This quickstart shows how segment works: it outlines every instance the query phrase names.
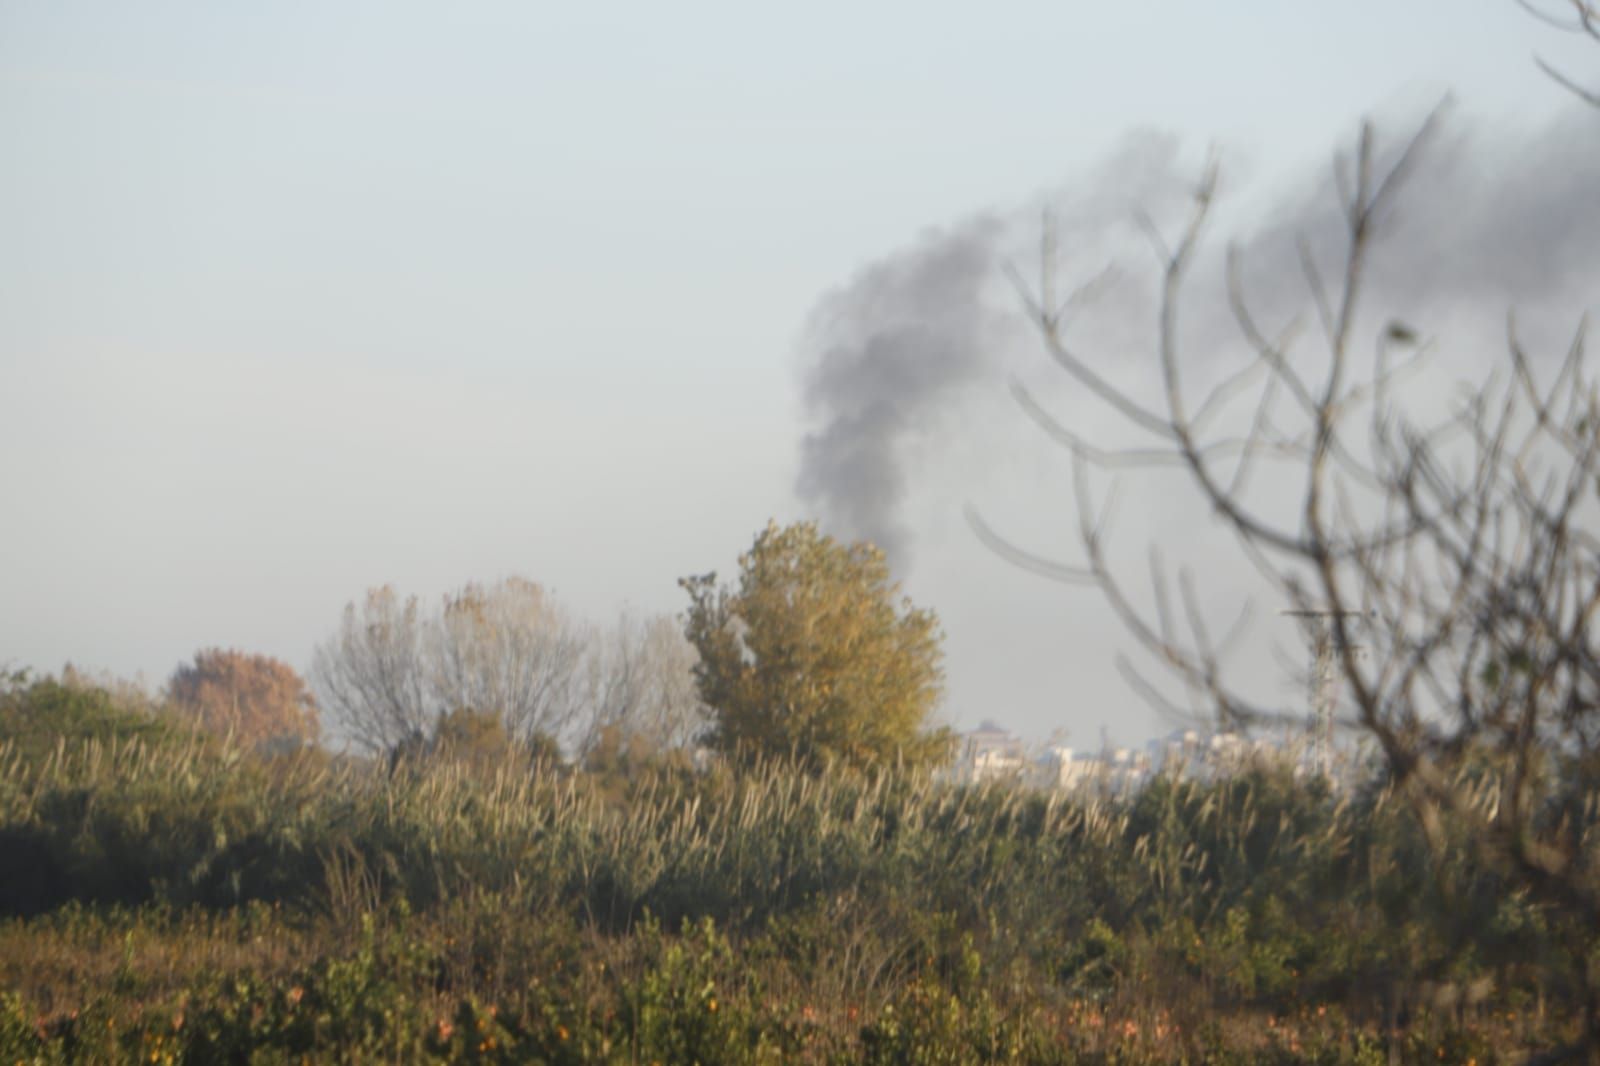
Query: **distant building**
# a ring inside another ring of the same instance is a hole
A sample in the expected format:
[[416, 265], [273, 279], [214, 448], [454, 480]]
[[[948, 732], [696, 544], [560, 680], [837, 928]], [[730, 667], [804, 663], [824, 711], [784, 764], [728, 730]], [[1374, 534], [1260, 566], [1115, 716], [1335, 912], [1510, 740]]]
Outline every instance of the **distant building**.
[[1312, 745], [1289, 738], [1277, 741], [1236, 733], [1181, 729], [1146, 743], [1142, 749], [1108, 747], [1098, 753], [1081, 753], [1055, 740], [1032, 747], [992, 721], [987, 721], [963, 736], [958, 759], [949, 776], [968, 784], [1001, 780], [1039, 789], [1070, 791], [1086, 790], [1109, 795], [1125, 795], [1139, 790], [1158, 774], [1191, 780], [1214, 781], [1233, 776], [1260, 764], [1291, 762], [1298, 776], [1307, 777], [1326, 772], [1319, 767]]
[[1147, 749], [1152, 764], [1158, 772], [1188, 779], [1213, 780], [1242, 772], [1263, 759], [1280, 757], [1283, 749], [1264, 739], [1253, 739], [1236, 732], [1208, 733], [1190, 729], [1175, 731], [1167, 736], [1148, 742]]
[[1016, 737], [992, 721], [985, 721], [976, 729], [965, 734], [962, 739], [962, 751], [957, 770], [958, 777], [969, 782], [1006, 778], [1020, 778], [1025, 776], [1027, 762], [1025, 745]]

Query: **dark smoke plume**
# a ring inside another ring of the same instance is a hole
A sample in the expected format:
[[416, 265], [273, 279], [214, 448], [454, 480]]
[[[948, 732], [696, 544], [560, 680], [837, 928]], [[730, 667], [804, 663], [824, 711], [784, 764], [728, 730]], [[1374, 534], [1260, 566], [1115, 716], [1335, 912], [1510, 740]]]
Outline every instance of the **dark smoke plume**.
[[917, 245], [870, 266], [844, 287], [826, 296], [813, 314], [805, 344], [804, 398], [807, 411], [820, 425], [804, 439], [798, 489], [802, 498], [818, 507], [829, 530], [849, 538], [870, 540], [884, 550], [897, 570], [905, 567], [910, 537], [898, 513], [909, 489], [911, 455], [941, 409], [988, 366], [1000, 337], [1001, 316], [984, 304], [983, 293], [997, 278], [996, 249], [1002, 226], [995, 220], [979, 219], [950, 230], [928, 234]]
[[[1022, 306], [994, 296], [1002, 262], [1026, 262], [1020, 254], [1039, 239], [1040, 214], [1032, 207], [935, 232], [874, 265], [820, 302], [806, 335], [803, 380], [805, 407], [817, 426], [804, 440], [798, 490], [836, 533], [872, 539], [905, 571], [911, 537], [901, 513], [928, 429], [961, 409], [978, 384], [1000, 390], [1008, 347], [1039, 343], [1017, 330]], [[1523, 131], [1478, 129], [1447, 116], [1381, 228], [1364, 287], [1364, 335], [1375, 337], [1392, 316], [1439, 340], [1440, 358], [1476, 379], [1487, 361], [1505, 353], [1504, 315], [1513, 308], [1526, 313], [1539, 342], [1557, 345], [1600, 300], [1600, 111], [1576, 106], [1554, 123]], [[1150, 366], [1157, 264], [1133, 220], [1143, 208], [1161, 229], [1175, 224], [1182, 191], [1197, 175], [1185, 175], [1172, 138], [1143, 134], [1131, 139], [1081, 179], [1064, 184], [1050, 206], [1059, 223], [1063, 282], [1087, 279], [1109, 264], [1119, 279], [1068, 330], [1069, 342], [1088, 359]], [[1310, 306], [1299, 250], [1302, 241], [1329, 279], [1335, 278], [1344, 240], [1334, 178], [1326, 162], [1261, 203], [1229, 204], [1224, 167], [1223, 204], [1238, 222], [1231, 232], [1212, 232], [1184, 287], [1185, 358], [1203, 363], [1240, 353], [1240, 333], [1227, 308], [1222, 254], [1231, 239], [1239, 247], [1248, 302], [1265, 325], [1286, 321]], [[1390, 158], [1416, 123], [1384, 122], [1378, 132]]]
[[[841, 288], [824, 296], [811, 316], [802, 345], [803, 402], [815, 428], [804, 438], [797, 489], [833, 533], [876, 542], [901, 574], [909, 569], [911, 536], [901, 513], [919, 460], [934, 436], [980, 387], [1001, 395], [1006, 357], [1029, 338], [1014, 295], [1007, 290], [1001, 267], [1036, 253], [1041, 205], [1004, 216], [982, 215], [923, 235], [917, 242], [874, 263]], [[1102, 161], [1049, 199], [1065, 244], [1107, 255], [1106, 222], [1126, 223], [1138, 208], [1171, 203], [1186, 181], [1177, 166], [1178, 140], [1165, 134], [1136, 130]]]

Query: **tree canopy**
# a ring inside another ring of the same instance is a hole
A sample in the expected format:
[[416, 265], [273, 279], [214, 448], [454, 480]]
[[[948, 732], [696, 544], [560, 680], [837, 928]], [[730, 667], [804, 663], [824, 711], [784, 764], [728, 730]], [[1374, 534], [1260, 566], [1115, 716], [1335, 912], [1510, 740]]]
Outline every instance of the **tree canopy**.
[[316, 703], [304, 680], [285, 662], [263, 655], [213, 648], [197, 652], [193, 662], [178, 666], [167, 685], [171, 704], [212, 732], [229, 733], [245, 743], [315, 742], [320, 730]]
[[369, 591], [363, 604], [347, 604], [339, 631], [317, 648], [311, 675], [341, 732], [366, 751], [390, 751], [434, 732], [441, 717], [462, 710], [497, 716], [508, 734], [518, 740], [558, 736], [579, 712], [585, 638], [581, 628], [540, 584], [514, 576], [492, 585], [469, 584], [444, 598], [438, 610], [428, 612], [414, 596], [403, 599], [390, 585]]
[[949, 730], [931, 728], [931, 716], [943, 693], [941, 634], [935, 614], [900, 597], [881, 550], [866, 542], [843, 544], [808, 522], [782, 527], [770, 523], [741, 558], [737, 587], [719, 586], [714, 572], [680, 581], [691, 599], [685, 633], [700, 655], [694, 675], [713, 724], [707, 739], [715, 749], [746, 756], [790, 756], [815, 765], [838, 759], [857, 766], [896, 759], [926, 763], [949, 755]]
[[468, 583], [431, 608], [386, 586], [369, 590], [364, 601], [347, 605], [339, 630], [316, 649], [311, 675], [338, 733], [369, 753], [439, 751], [448, 746], [433, 743], [453, 720], [455, 730], [486, 727], [483, 715], [497, 720], [510, 746], [552, 752], [565, 745], [581, 756], [605, 735], [634, 749], [651, 750], [681, 746], [699, 730], [702, 716], [690, 671], [693, 653], [673, 620], [623, 614], [613, 628], [603, 629], [572, 615], [544, 585], [512, 576], [492, 584]]

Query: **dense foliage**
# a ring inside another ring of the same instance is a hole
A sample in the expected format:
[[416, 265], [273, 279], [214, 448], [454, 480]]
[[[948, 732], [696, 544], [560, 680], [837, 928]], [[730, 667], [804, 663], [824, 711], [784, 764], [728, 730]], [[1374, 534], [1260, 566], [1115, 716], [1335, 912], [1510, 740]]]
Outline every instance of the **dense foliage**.
[[1568, 1040], [1581, 991], [1562, 982], [1568, 938], [1447, 833], [1436, 863], [1404, 797], [1379, 785], [1345, 796], [1271, 765], [1216, 784], [1162, 779], [1125, 800], [955, 785], [914, 773], [795, 772], [781, 765], [710, 769], [633, 765], [621, 779], [538, 761], [430, 756], [380, 764], [338, 761], [312, 751], [273, 756], [224, 750], [135, 717], [105, 717], [104, 695], [38, 682], [14, 684], [0, 700], [6, 730], [49, 714], [102, 723], [50, 748], [7, 740], [0, 764], [0, 978], [0, 1060], [9, 1061], [484, 1060], [526, 1062], [951, 1062], [1384, 1061], [1391, 1045], [1405, 1061], [1491, 1061]]
[[270, 656], [213, 648], [197, 652], [192, 663], [180, 664], [168, 682], [168, 697], [174, 707], [214, 733], [232, 736], [244, 744], [275, 744], [291, 746], [316, 740], [320, 730], [315, 699], [301, 677], [287, 664]]
[[948, 735], [931, 728], [930, 718], [943, 691], [941, 636], [935, 614], [898, 598], [883, 552], [867, 542], [844, 543], [822, 533], [813, 522], [781, 527], [771, 523], [742, 557], [737, 587], [719, 587], [714, 573], [682, 580], [691, 600], [685, 632], [700, 656], [694, 671], [701, 697], [713, 719], [710, 742], [724, 752], [770, 757], [779, 754], [815, 765], [837, 761], [860, 767], [883, 761], [937, 762], [949, 753]]

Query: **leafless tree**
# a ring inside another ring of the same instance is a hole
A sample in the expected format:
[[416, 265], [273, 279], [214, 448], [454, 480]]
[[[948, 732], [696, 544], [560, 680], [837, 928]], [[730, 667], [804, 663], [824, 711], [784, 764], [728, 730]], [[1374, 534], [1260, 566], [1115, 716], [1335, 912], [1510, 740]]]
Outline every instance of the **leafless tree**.
[[[1540, 4], [1534, 0], [1516, 0], [1520, 5], [1538, 20], [1566, 33], [1585, 37], [1600, 44], [1600, 6], [1592, 0], [1557, 0]], [[1549, 77], [1580, 99], [1594, 106], [1600, 107], [1600, 87], [1586, 87], [1544, 59], [1537, 57], [1536, 62]]]
[[392, 586], [371, 590], [362, 605], [347, 605], [339, 631], [316, 649], [311, 676], [329, 716], [352, 742], [368, 752], [383, 752], [430, 735], [441, 715], [465, 709], [498, 717], [510, 735], [524, 740], [539, 734], [554, 738], [566, 732], [582, 710], [587, 635], [539, 584], [513, 577], [492, 586], [471, 584], [445, 597], [438, 612], [425, 612], [413, 596], [402, 601]]
[[583, 702], [582, 681], [588, 642], [585, 632], [547, 590], [533, 581], [512, 577], [492, 586], [471, 584], [446, 599], [441, 613], [433, 625], [428, 650], [436, 701], [446, 711], [469, 709], [499, 716], [511, 736], [525, 740], [537, 734], [559, 739], [579, 716]]
[[692, 673], [697, 656], [677, 620], [664, 616], [643, 618], [625, 611], [610, 630], [598, 634], [592, 644], [586, 670], [585, 734], [579, 747], [590, 751], [604, 739], [653, 752], [690, 745], [708, 724]]
[[374, 753], [392, 750], [411, 738], [427, 734], [438, 712], [432, 693], [432, 681], [424, 655], [428, 622], [422, 615], [415, 596], [402, 601], [392, 585], [370, 590], [361, 604], [346, 605], [338, 632], [316, 648], [310, 676], [321, 703], [339, 733], [363, 750]]
[[[1134, 449], [1099, 448], [1053, 417], [1029, 390], [1016, 388], [1023, 410], [1071, 452], [1082, 558], [1067, 563], [1024, 551], [970, 513], [978, 536], [1011, 561], [1050, 578], [1098, 588], [1127, 628], [1207, 707], [1230, 725], [1282, 722], [1290, 712], [1244, 695], [1228, 665], [1229, 638], [1215, 635], [1191, 575], [1152, 565], [1150, 608], [1107, 557], [1113, 535], [1100, 485], [1159, 467], [1179, 470], [1286, 606], [1327, 619], [1343, 692], [1340, 725], [1374, 739], [1397, 786], [1411, 797], [1428, 837], [1442, 843], [1445, 825], [1465, 826], [1481, 857], [1538, 905], [1565, 935], [1586, 1036], [1574, 1053], [1600, 1062], [1600, 647], [1591, 623], [1600, 607], [1600, 393], [1585, 371], [1582, 322], [1554, 371], [1540, 374], [1509, 321], [1507, 366], [1441, 417], [1418, 416], [1403, 383], [1429, 351], [1414, 327], [1392, 320], [1367, 336], [1360, 315], [1372, 256], [1437, 123], [1436, 115], [1396, 151], [1383, 152], [1370, 125], [1336, 168], [1345, 243], [1334, 275], [1303, 245], [1300, 260], [1309, 312], [1280, 332], [1263, 326], [1242, 283], [1237, 253], [1229, 252], [1229, 298], [1249, 356], [1208, 389], [1189, 389], [1179, 342], [1184, 290], [1217, 189], [1214, 166], [1201, 179], [1187, 224], [1170, 244], [1161, 235], [1162, 281], [1154, 360], [1159, 394], [1148, 398], [1113, 385], [1111, 373], [1068, 341], [1059, 298], [1044, 285], [1023, 287], [1023, 299], [1050, 355], [1072, 380], [1149, 441]], [[1152, 701], [1176, 707], [1149, 678], [1133, 679]], [[1270, 494], [1249, 490], [1257, 477], [1271, 480]], [[1357, 361], [1370, 349], [1371, 371]]]

